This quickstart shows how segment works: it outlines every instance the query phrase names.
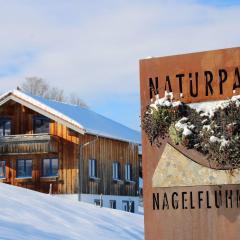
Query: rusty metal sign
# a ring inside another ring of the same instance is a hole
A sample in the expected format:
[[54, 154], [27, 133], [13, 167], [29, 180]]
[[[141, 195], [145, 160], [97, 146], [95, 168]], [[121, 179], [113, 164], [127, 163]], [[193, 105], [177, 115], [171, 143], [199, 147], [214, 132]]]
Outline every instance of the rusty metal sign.
[[[150, 143], [146, 133], [142, 130], [143, 158], [144, 198], [145, 240], [236, 240], [240, 239], [240, 169], [219, 168], [209, 165], [204, 156], [193, 150], [175, 144], [166, 137], [159, 146]], [[240, 94], [240, 48], [227, 49], [171, 56], [144, 59], [140, 61], [141, 113], [142, 119], [149, 104], [165, 96], [166, 92], [171, 94], [171, 101], [175, 102], [180, 101], [188, 104], [203, 102], [208, 105], [210, 101], [226, 100]]]

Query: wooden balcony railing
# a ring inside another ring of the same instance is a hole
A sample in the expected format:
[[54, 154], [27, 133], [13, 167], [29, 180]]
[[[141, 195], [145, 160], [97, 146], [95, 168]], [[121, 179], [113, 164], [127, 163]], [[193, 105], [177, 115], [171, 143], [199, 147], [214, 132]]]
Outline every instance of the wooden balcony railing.
[[55, 137], [49, 134], [25, 134], [23, 135], [12, 135], [0, 137], [0, 155], [22, 154], [27, 154], [46, 153], [54, 153], [58, 152], [58, 142], [57, 142]]

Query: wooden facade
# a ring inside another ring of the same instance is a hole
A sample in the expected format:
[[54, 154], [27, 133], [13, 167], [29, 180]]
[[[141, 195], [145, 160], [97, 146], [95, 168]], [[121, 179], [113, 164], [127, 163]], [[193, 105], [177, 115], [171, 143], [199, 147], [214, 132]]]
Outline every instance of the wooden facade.
[[[96, 139], [96, 135], [87, 134], [83, 135], [74, 131], [59, 123], [51, 120], [50, 122], [49, 133], [42, 133], [34, 134], [33, 118], [40, 114], [12, 100], [11, 100], [0, 106], [0, 118], [8, 118], [11, 122], [11, 136], [0, 136], [0, 160], [6, 161], [6, 167], [5, 178], [1, 179], [0, 181], [14, 185], [23, 187], [47, 193], [52, 185], [52, 192], [56, 194], [72, 194], [78, 192], [80, 145]], [[138, 178], [139, 174], [138, 155], [138, 145], [108, 138], [103, 137], [99, 137], [94, 143], [88, 145], [83, 148], [83, 193], [113, 195], [138, 196]], [[58, 158], [58, 176], [52, 177], [43, 177], [42, 170], [42, 161], [47, 158]], [[18, 178], [16, 172], [16, 161], [19, 159], [27, 159], [32, 160], [32, 177], [26, 178]], [[88, 159], [95, 159], [97, 174], [96, 179], [90, 179], [88, 175]], [[112, 165], [114, 161], [118, 161], [120, 168], [120, 181], [114, 181], [112, 177]], [[130, 163], [132, 167], [132, 181], [126, 182], [124, 176], [124, 167], [126, 163]]]

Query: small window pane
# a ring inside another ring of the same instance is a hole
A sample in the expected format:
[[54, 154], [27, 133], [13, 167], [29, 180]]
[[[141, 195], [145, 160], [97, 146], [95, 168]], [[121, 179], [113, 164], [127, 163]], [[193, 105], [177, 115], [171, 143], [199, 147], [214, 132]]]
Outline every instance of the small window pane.
[[116, 200], [110, 200], [110, 208], [115, 209], [116, 209]]
[[113, 179], [115, 179], [115, 163], [113, 163]]
[[11, 121], [10, 120], [6, 120], [5, 125], [5, 136], [10, 135], [11, 135]]
[[32, 160], [17, 160], [17, 177], [32, 177]]
[[135, 213], [134, 212], [134, 202], [132, 201], [122, 201], [122, 210], [129, 212]]
[[118, 164], [117, 171], [118, 179], [122, 178], [121, 177], [121, 173], [120, 164], [118, 161], [117, 166]]
[[113, 165], [113, 179], [119, 179], [120, 177], [119, 171], [120, 167], [119, 169], [120, 164], [118, 162], [114, 162]]
[[130, 181], [132, 180], [131, 168], [131, 164], [125, 164], [125, 180]]
[[50, 176], [50, 159], [44, 159], [43, 162], [43, 176]]
[[128, 168], [126, 163], [125, 166], [125, 179], [128, 180]]
[[41, 127], [41, 120], [39, 119], [35, 119], [35, 128], [37, 129]]
[[0, 161], [0, 178], [5, 178], [5, 166], [6, 162], [4, 161]]
[[101, 199], [102, 200], [98, 199], [95, 199], [94, 202], [95, 205], [98, 206], [102, 207], [103, 205], [103, 200]]
[[93, 159], [92, 162], [92, 176], [95, 177], [95, 163]]
[[96, 206], [100, 206], [100, 202], [101, 204], [100, 200], [96, 199], [95, 198], [94, 203]]
[[130, 201], [129, 206], [129, 211], [133, 213], [134, 213], [135, 208], [134, 201]]
[[5, 119], [4, 118], [0, 119], [0, 136], [10, 135], [11, 133], [11, 121], [9, 119]]
[[58, 159], [43, 159], [43, 176], [57, 176], [58, 174]]
[[96, 161], [95, 159], [90, 159], [89, 162], [89, 177], [96, 177], [97, 176]]
[[58, 159], [51, 159], [52, 163], [52, 171], [51, 175], [53, 176], [57, 176], [58, 174]]
[[33, 119], [34, 123], [34, 133], [49, 133], [49, 128], [50, 120], [48, 118], [42, 117], [36, 117]]
[[0, 124], [0, 136], [4, 136], [4, 132], [2, 126]]
[[32, 160], [26, 160], [26, 175], [24, 176], [28, 177], [32, 177]]
[[91, 160], [87, 161], [89, 162], [88, 171], [89, 169], [89, 177], [91, 177], [91, 170], [92, 172], [91, 165]]
[[25, 177], [24, 162], [24, 160], [18, 160], [17, 163], [17, 177]]
[[40, 132], [45, 133], [49, 133], [49, 120], [43, 120], [40, 128]]
[[129, 212], [129, 201], [122, 201], [122, 210]]

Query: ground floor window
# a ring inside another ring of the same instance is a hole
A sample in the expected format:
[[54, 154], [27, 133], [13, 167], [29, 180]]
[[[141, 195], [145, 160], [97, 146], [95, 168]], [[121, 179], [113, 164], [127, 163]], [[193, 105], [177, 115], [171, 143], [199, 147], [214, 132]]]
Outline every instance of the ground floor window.
[[58, 160], [57, 158], [53, 158], [51, 159], [43, 159], [42, 166], [42, 176], [58, 176]]
[[135, 213], [134, 212], [134, 201], [124, 201], [126, 200], [122, 201], [122, 210], [129, 212]]
[[116, 209], [116, 200], [110, 200], [110, 208], [115, 209]]
[[127, 181], [131, 181], [132, 179], [132, 165], [130, 163], [126, 163], [128, 164], [125, 164], [125, 180]]
[[112, 167], [113, 173], [113, 180], [119, 180], [120, 178], [120, 163], [115, 161], [115, 163], [114, 161]]
[[103, 201], [99, 199], [95, 199], [94, 202], [95, 205], [98, 206], [102, 207], [103, 205]]
[[6, 176], [6, 161], [5, 160], [1, 160], [0, 163], [0, 178], [5, 178]]
[[89, 164], [88, 168], [89, 172], [89, 177], [92, 178], [96, 178], [97, 176], [96, 160], [97, 159], [89, 159]]
[[32, 160], [27, 160], [23, 159], [25, 160], [20, 159], [22, 160], [17, 160], [17, 177], [32, 177]]

